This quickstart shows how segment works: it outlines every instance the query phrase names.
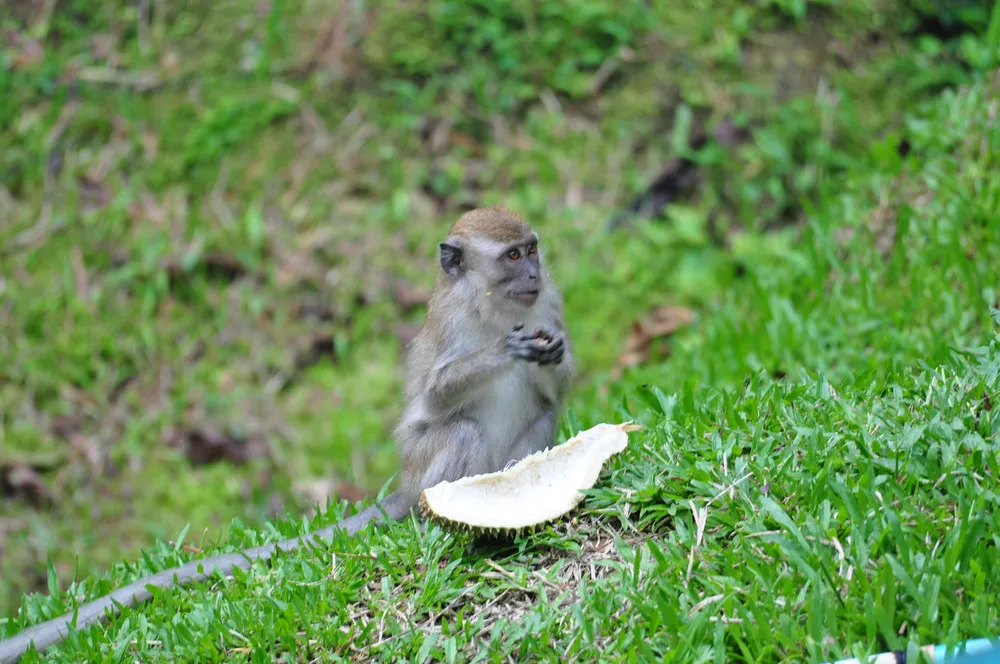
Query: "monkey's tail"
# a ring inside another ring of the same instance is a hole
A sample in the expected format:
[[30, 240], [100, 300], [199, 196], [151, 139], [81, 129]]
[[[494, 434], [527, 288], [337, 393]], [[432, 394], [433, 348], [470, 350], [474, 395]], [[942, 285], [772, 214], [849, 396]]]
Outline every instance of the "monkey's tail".
[[[383, 511], [377, 503], [339, 522], [307, 535], [293, 537], [282, 541], [243, 551], [197, 560], [147, 576], [63, 615], [31, 627], [8, 639], [0, 641], [0, 664], [16, 664], [33, 643], [38, 654], [69, 636], [71, 626], [80, 631], [104, 618], [116, 617], [123, 607], [133, 607], [150, 599], [153, 595], [148, 587], [163, 588], [175, 585], [181, 586], [202, 581], [216, 571], [225, 577], [230, 577], [233, 569], [249, 569], [255, 561], [269, 559], [276, 550], [286, 551], [301, 547], [306, 540], [330, 540], [335, 531], [344, 530], [351, 536], [372, 520], [383, 515]], [[404, 502], [397, 493], [386, 498], [383, 504], [392, 519], [402, 518], [400, 508]]]
[[[39, 653], [68, 636], [75, 616], [75, 628], [80, 631], [105, 617], [111, 618], [118, 615], [123, 606], [134, 606], [142, 603], [153, 597], [149, 587], [163, 588], [175, 584], [179, 585], [200, 581], [208, 577], [209, 573], [201, 571], [207, 561], [195, 560], [180, 566], [153, 574], [81, 606], [77, 610], [26, 629], [12, 638], [0, 642], [0, 664], [16, 664], [33, 643]], [[270, 557], [277, 545], [272, 544], [239, 553], [225, 554], [211, 559], [212, 569], [217, 569], [223, 576], [229, 576], [234, 568], [248, 569], [255, 560]]]

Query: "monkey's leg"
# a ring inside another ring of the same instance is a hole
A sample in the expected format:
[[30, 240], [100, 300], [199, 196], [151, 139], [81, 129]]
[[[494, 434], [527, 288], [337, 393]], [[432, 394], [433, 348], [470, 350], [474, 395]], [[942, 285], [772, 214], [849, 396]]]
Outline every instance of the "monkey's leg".
[[556, 415], [552, 410], [548, 410], [528, 426], [511, 449], [511, 458], [506, 463], [518, 461], [529, 455], [540, 451], [553, 444], [557, 428], [557, 420]]
[[490, 453], [486, 448], [481, 426], [473, 420], [464, 418], [455, 418], [442, 424], [431, 427], [425, 432], [422, 444], [439, 450], [421, 478], [416, 494], [443, 481], [455, 481], [463, 477], [488, 471], [490, 466]]

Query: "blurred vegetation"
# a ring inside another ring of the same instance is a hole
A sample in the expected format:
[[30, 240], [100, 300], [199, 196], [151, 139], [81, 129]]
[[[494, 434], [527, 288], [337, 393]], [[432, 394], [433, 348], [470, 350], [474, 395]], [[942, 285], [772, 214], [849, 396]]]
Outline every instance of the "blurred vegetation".
[[[664, 394], [676, 392], [690, 410], [705, 389], [738, 389], [753, 375], [870, 383], [891, 392], [905, 366], [946, 364], [954, 347], [990, 339], [988, 261], [997, 259], [996, 185], [975, 140], [1000, 148], [980, 110], [994, 103], [988, 77], [999, 63], [1000, 15], [989, 2], [757, 0], [610, 1], [346, 2], [280, 0], [224, 3], [65, 0], [0, 5], [0, 615], [15, 615], [24, 592], [50, 589], [49, 560], [62, 588], [189, 528], [201, 547], [223, 536], [233, 518], [257, 524], [339, 498], [371, 497], [396, 471], [390, 432], [399, 407], [399, 356], [434, 277], [436, 241], [468, 207], [499, 203], [519, 211], [538, 227], [566, 304], [583, 372], [561, 433], [611, 418], [619, 404], [664, 410]], [[677, 158], [692, 163], [697, 183], [663, 210], [610, 231], [607, 223]], [[632, 325], [665, 307], [690, 313], [691, 325], [657, 335]], [[979, 92], [917, 114], [924, 104], [972, 83]], [[920, 176], [908, 177], [911, 149], [934, 153]], [[944, 159], [950, 151], [968, 157], [966, 172]], [[639, 502], [662, 499], [654, 482]], [[916, 228], [934, 222], [938, 236]]]

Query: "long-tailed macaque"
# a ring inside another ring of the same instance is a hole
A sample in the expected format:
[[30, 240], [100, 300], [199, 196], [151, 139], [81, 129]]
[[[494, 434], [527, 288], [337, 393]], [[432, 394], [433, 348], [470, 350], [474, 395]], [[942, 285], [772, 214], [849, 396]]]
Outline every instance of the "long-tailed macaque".
[[338, 529], [352, 535], [373, 520], [399, 520], [410, 514], [423, 490], [441, 482], [502, 469], [509, 463], [554, 444], [558, 418], [576, 369], [564, 317], [562, 299], [542, 261], [536, 233], [528, 223], [505, 208], [478, 208], [461, 216], [439, 247], [440, 271], [421, 330], [408, 347], [404, 409], [395, 431], [401, 462], [399, 490], [361, 512], [310, 534], [247, 550], [197, 560], [143, 578], [60, 617], [29, 628], [0, 644], [0, 664], [16, 663], [32, 644], [40, 652], [67, 637], [75, 614], [77, 631], [120, 611], [119, 606], [134, 606], [152, 597], [147, 587], [181, 586], [204, 580], [215, 570], [228, 577], [234, 568], [248, 569], [255, 560], [268, 559], [276, 551], [297, 549], [311, 540], [329, 540]]

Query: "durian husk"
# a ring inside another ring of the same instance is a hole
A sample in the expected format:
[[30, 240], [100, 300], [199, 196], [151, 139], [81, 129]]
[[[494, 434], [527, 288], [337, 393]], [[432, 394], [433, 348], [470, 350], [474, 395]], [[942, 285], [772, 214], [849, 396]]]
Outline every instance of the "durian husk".
[[424, 490], [419, 498], [419, 508], [425, 516], [452, 530], [464, 530], [483, 537], [507, 537], [532, 531], [571, 512], [584, 497], [582, 491], [594, 486], [607, 460], [627, 447], [629, 432], [641, 430], [641, 426], [629, 423], [615, 425], [602, 423], [578, 434], [562, 444], [525, 457], [505, 470], [466, 477], [453, 482], [443, 482]]

